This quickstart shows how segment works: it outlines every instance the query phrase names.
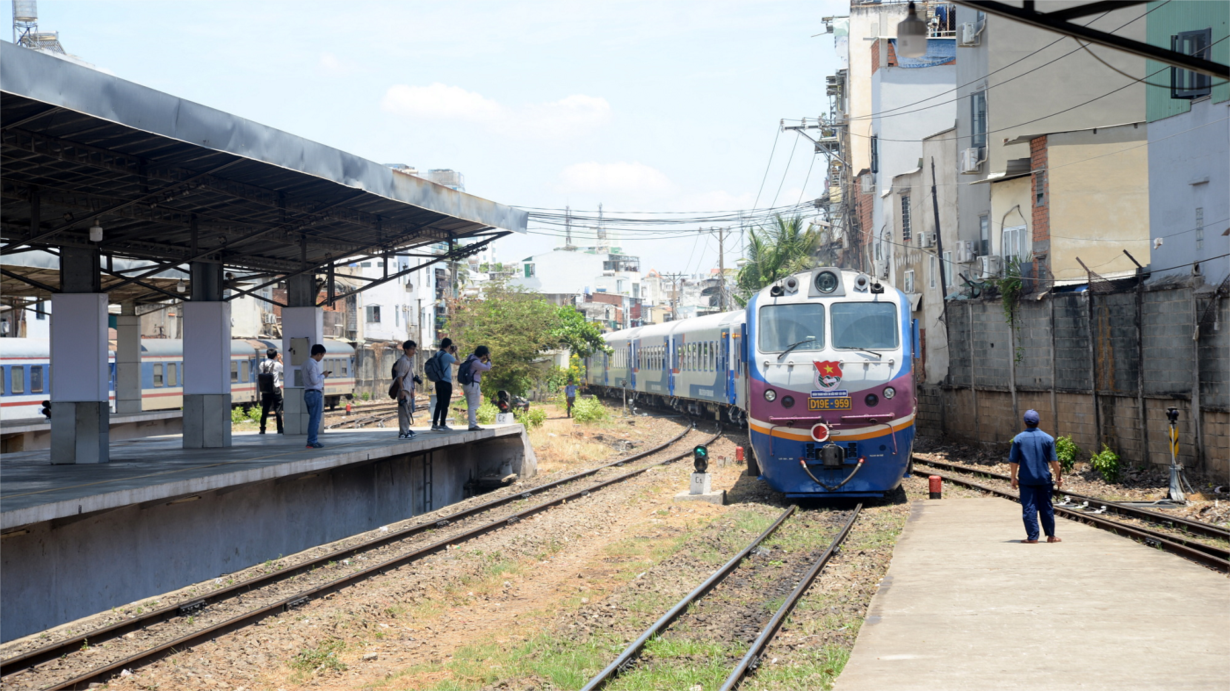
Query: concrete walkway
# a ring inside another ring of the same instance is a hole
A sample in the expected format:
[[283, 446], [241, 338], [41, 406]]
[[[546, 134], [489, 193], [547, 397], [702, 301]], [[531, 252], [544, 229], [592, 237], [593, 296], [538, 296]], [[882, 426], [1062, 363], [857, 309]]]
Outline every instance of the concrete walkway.
[[853, 652], [835, 687], [836, 691], [1036, 689], [1100, 689], [1129, 690], [1230, 689], [1230, 579], [1188, 561], [1073, 521], [1057, 518], [1057, 532], [1064, 543], [1027, 545], [1012, 541], [1024, 537], [1019, 506], [1003, 499], [943, 499], [916, 505], [894, 553], [890, 570], [873, 601]]

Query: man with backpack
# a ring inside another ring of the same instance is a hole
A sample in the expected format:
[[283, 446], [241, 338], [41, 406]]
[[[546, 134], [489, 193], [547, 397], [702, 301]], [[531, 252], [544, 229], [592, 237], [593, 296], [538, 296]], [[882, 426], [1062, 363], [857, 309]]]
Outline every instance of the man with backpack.
[[266, 434], [267, 419], [271, 412], [274, 414], [277, 434], [284, 434], [283, 419], [283, 401], [282, 390], [284, 382], [283, 377], [283, 365], [279, 360], [279, 354], [276, 348], [268, 348], [267, 353], [267, 359], [258, 366], [258, 385], [261, 396], [262, 415], [261, 415], [259, 433]]
[[491, 370], [489, 347], [482, 345], [477, 347], [475, 351], [460, 367], [458, 373], [458, 382], [462, 387], [467, 401], [469, 430], [474, 431], [480, 430], [477, 419], [477, 412], [482, 403], [481, 388], [481, 380], [482, 372]]
[[455, 355], [457, 349], [450, 338], [444, 338], [440, 343], [439, 349], [425, 364], [425, 374], [428, 380], [434, 382], [436, 395], [436, 405], [432, 418], [432, 431], [453, 431], [446, 424], [450, 399], [452, 391], [452, 365], [457, 362]]
[[403, 343], [403, 354], [394, 364], [392, 373], [393, 381], [390, 390], [390, 396], [397, 399], [398, 405], [399, 439], [414, 439], [417, 435], [410, 427], [413, 422], [413, 415], [415, 408], [415, 385], [421, 383], [421, 379], [413, 373], [413, 358], [417, 349], [417, 344], [412, 340], [408, 340]]

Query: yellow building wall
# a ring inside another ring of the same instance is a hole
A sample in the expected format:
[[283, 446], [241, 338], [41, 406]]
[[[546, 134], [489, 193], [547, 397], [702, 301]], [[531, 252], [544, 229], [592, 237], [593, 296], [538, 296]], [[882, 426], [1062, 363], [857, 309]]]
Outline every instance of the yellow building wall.
[[1076, 260], [1078, 256], [1091, 270], [1102, 275], [1135, 270], [1135, 265], [1122, 253], [1125, 248], [1142, 264], [1148, 264], [1150, 253], [1147, 138], [1145, 124], [1080, 132], [1056, 134], [1048, 136], [1049, 220], [1051, 243], [1051, 264], [1056, 280], [1080, 279], [1087, 276]]

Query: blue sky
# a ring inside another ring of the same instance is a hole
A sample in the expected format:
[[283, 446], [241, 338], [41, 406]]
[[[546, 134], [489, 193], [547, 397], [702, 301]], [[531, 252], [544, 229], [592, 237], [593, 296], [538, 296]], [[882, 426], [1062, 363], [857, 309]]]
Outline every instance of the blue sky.
[[[39, 30], [58, 31], [66, 50], [116, 75], [381, 162], [461, 170], [470, 193], [509, 205], [592, 210], [601, 202], [608, 215], [628, 211], [699, 211], [750, 208], [761, 184], [780, 118], [814, 117], [825, 110], [824, 77], [837, 68], [831, 35], [811, 37], [823, 31], [822, 16], [847, 13], [847, 4], [830, 0], [806, 2], [285, 2], [41, 0]], [[820, 194], [823, 175], [819, 163], [802, 191], [811, 158], [808, 145], [792, 133], [782, 133], [760, 205], [767, 206], [781, 184], [780, 205]], [[642, 256], [642, 269], [698, 272], [717, 265], [716, 239], [679, 238], [621, 243], [628, 253]], [[562, 243], [534, 235], [500, 241], [498, 258], [513, 261]], [[11, 3], [0, 4], [11, 26]], [[785, 166], [792, 146], [798, 146], [789, 170]]]

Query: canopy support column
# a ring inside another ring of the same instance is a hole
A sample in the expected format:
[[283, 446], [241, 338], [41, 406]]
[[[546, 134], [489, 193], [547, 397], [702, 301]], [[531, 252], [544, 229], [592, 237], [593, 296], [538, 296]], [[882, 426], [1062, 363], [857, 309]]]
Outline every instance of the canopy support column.
[[121, 313], [117, 317], [117, 333], [115, 362], [116, 366], [116, 414], [133, 414], [142, 412], [141, 366], [139, 317], [136, 313], [135, 302], [121, 302]]
[[109, 462], [110, 369], [108, 358], [108, 295], [101, 291], [101, 260], [98, 248], [62, 247], [60, 251], [61, 292], [52, 295], [51, 338], [51, 464], [85, 464]]
[[310, 356], [311, 345], [323, 343], [323, 312], [316, 304], [318, 293], [314, 275], [310, 273], [290, 277], [287, 282], [287, 307], [282, 309], [283, 350], [285, 354], [284, 421], [286, 435], [308, 435], [309, 415], [303, 399], [304, 388], [303, 365]]
[[223, 266], [216, 263], [194, 262], [190, 265], [191, 279], [191, 299], [180, 306], [184, 317], [183, 380], [184, 402], [183, 425], [183, 449], [231, 447], [231, 304], [223, 300]]

